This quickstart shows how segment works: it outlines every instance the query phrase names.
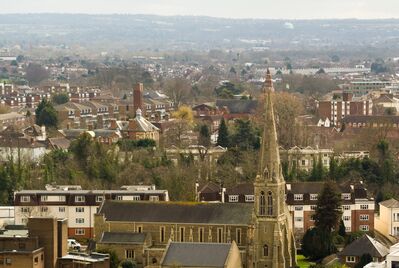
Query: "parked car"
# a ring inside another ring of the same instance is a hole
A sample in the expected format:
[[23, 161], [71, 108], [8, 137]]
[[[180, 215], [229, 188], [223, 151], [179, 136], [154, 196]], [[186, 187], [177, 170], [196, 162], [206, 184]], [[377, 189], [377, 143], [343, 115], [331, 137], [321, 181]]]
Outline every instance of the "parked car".
[[75, 250], [78, 250], [78, 252], [81, 248], [81, 244], [79, 243], [74, 239], [68, 239], [68, 248]]

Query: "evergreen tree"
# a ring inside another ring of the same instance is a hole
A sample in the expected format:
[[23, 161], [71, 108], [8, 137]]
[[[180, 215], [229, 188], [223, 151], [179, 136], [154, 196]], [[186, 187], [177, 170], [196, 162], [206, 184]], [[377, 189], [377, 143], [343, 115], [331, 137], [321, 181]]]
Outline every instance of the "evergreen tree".
[[346, 235], [346, 231], [344, 223], [342, 219], [341, 218], [339, 227], [338, 232], [338, 234], [343, 237], [347, 236]]
[[54, 103], [60, 105], [58, 104], [63, 104], [68, 102], [69, 100], [69, 96], [65, 93], [59, 93], [61, 94], [54, 95], [52, 99]]
[[341, 216], [341, 212], [340, 207], [341, 203], [341, 199], [339, 194], [334, 183], [329, 181], [324, 184], [324, 188], [318, 198], [316, 211], [314, 216], [315, 222], [315, 226], [323, 230], [330, 232], [338, 226], [339, 220]]
[[324, 229], [322, 229], [315, 227], [317, 228], [308, 229], [304, 236], [302, 240], [302, 251], [303, 255], [311, 259], [316, 260], [321, 259], [335, 252], [336, 252], [336, 248], [332, 240], [333, 238], [331, 233]]
[[369, 263], [373, 261], [373, 260], [372, 256], [368, 253], [365, 254], [364, 254], [360, 257], [360, 261], [355, 265], [355, 268], [362, 268]]
[[211, 144], [211, 137], [209, 127], [205, 124], [201, 125], [199, 132], [198, 143], [198, 144], [203, 146], [205, 147], [209, 147]]
[[57, 113], [53, 106], [50, 102], [45, 99], [43, 99], [39, 104], [35, 112], [36, 116], [36, 123], [41, 126], [44, 125], [47, 127], [56, 127], [58, 122], [58, 118]]
[[227, 126], [225, 121], [223, 117], [220, 123], [218, 134], [217, 145], [224, 147], [228, 147], [229, 145], [229, 134]]

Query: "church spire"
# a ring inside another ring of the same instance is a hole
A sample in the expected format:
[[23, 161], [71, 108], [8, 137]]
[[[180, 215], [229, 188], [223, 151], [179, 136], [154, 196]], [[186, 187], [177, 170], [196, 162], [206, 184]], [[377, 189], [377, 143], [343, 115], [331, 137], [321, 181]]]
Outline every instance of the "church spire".
[[279, 148], [277, 137], [276, 127], [273, 104], [272, 95], [274, 91], [272, 79], [269, 69], [267, 69], [266, 80], [264, 84], [263, 91], [265, 102], [264, 118], [264, 122], [261, 149], [261, 156], [259, 168], [259, 174], [262, 179], [275, 182], [278, 182], [283, 180], [280, 163]]

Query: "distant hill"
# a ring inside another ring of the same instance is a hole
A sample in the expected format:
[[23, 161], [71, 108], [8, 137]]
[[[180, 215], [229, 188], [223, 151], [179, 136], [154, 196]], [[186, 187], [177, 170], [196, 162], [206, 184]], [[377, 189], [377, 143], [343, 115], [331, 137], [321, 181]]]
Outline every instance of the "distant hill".
[[167, 50], [204, 50], [222, 48], [252, 48], [260, 50], [271, 49], [300, 49], [305, 47], [310, 49], [363, 48], [371, 47], [382, 48], [399, 48], [399, 20], [275, 20], [253, 19], [228, 19], [205, 17], [179, 16], [131, 15], [37, 14], [11, 14], [9, 15], [0, 15], [0, 44], [8, 44], [37, 45], [46, 44], [64, 46], [78, 45], [95, 49], [115, 49], [124, 48], [132, 50], [148, 49]]

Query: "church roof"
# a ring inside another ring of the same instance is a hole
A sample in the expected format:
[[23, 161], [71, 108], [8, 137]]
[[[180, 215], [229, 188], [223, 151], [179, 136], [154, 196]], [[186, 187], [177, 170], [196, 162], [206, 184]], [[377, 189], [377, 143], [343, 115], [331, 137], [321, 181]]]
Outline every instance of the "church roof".
[[104, 232], [99, 242], [100, 243], [108, 243], [129, 244], [143, 244], [148, 234], [144, 233], [140, 233], [122, 232]]
[[227, 259], [228, 259], [232, 244], [228, 243], [187, 243], [171, 242], [169, 245], [161, 263], [161, 266], [172, 266], [176, 265], [180, 267], [224, 267]]
[[205, 203], [183, 202], [143, 202], [106, 200], [100, 209], [99, 214], [103, 214], [107, 221], [142, 222], [155, 222], [188, 223], [213, 224], [231, 224], [246, 225], [250, 223], [253, 204], [240, 204], [218, 203]]

